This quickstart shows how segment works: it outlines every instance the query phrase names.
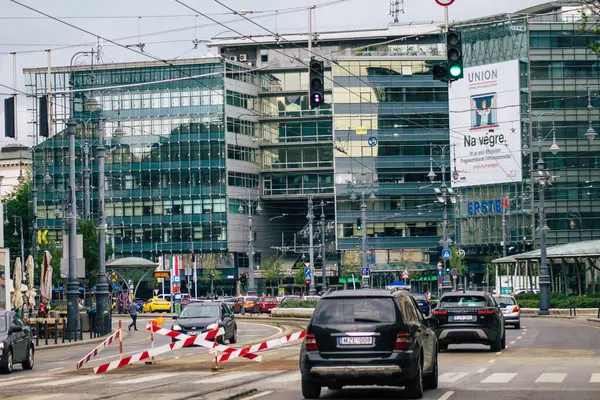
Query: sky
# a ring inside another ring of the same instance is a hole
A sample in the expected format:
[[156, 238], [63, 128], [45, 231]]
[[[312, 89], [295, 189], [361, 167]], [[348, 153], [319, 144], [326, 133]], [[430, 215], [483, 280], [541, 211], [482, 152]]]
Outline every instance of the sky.
[[[9, 0], [0, 0], [0, 84], [13, 87], [13, 52], [17, 53], [17, 89], [25, 91], [22, 69], [48, 66], [46, 49], [52, 49], [52, 66], [68, 65], [72, 56], [77, 52], [91, 49], [99, 35], [123, 45], [145, 44], [144, 52], [163, 59], [204, 57], [208, 51], [203, 44], [194, 49], [193, 39], [206, 40], [216, 36], [233, 36], [233, 33], [186, 8], [174, 0], [104, 0], [95, 2], [79, 0], [19, 0], [19, 2], [93, 33], [86, 33], [34, 12]], [[238, 11], [248, 11], [246, 15], [270, 30], [282, 33], [307, 31], [308, 20], [306, 7], [316, 4], [314, 31], [319, 31], [385, 28], [392, 20], [388, 13], [390, 0], [217, 0]], [[456, 0], [449, 8], [450, 20], [458, 21], [517, 10], [545, 2], [542, 0]], [[180, 0], [186, 4], [245, 34], [266, 34], [266, 31], [235, 15], [214, 0]], [[404, 0], [404, 13], [399, 16], [399, 23], [432, 22], [443, 23], [445, 11], [433, 0]], [[102, 63], [151, 60], [128, 50], [103, 42]], [[18, 103], [19, 143], [30, 144], [28, 121], [32, 118], [27, 109], [29, 101], [21, 98]], [[3, 100], [0, 104], [0, 147], [15, 141], [4, 138]], [[0, 85], [0, 99], [5, 99], [12, 91]]]

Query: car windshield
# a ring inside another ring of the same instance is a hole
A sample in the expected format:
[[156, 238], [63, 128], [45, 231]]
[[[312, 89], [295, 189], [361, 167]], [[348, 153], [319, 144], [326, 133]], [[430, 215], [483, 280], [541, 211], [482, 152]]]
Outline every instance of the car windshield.
[[373, 297], [357, 298], [353, 297], [351, 298], [332, 298], [321, 300], [315, 312], [315, 322], [328, 324], [335, 323], [344, 324], [367, 323], [391, 323], [395, 322], [396, 313], [394, 303], [392, 298], [379, 298]]
[[249, 302], [253, 302], [257, 301], [258, 298], [256, 297], [246, 297], [244, 301]]
[[419, 301], [420, 300], [426, 300], [426, 297], [423, 295], [414, 295], [412, 296], [416, 299], [415, 300]]
[[277, 299], [275, 298], [270, 297], [268, 298], [264, 298], [263, 301], [266, 302], [277, 302]]
[[0, 332], [5, 332], [8, 330], [7, 325], [7, 320], [5, 315], [0, 315]]
[[186, 307], [181, 313], [178, 318], [215, 318], [219, 317], [219, 309], [220, 305], [215, 303], [211, 304], [203, 303], [200, 305], [195, 305]]
[[441, 308], [453, 308], [486, 307], [486, 301], [484, 297], [478, 296], [464, 295], [459, 296], [448, 296], [441, 299], [440, 304]]
[[511, 297], [495, 297], [495, 299], [498, 304], [502, 303], [508, 305], [516, 305], [516, 301]]

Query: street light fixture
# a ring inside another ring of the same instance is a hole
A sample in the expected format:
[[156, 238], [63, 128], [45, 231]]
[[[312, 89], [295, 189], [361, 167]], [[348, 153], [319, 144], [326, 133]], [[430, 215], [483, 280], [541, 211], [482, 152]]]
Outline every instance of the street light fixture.
[[84, 104], [87, 109], [91, 112], [94, 112], [100, 109], [101, 105], [99, 101], [93, 96], [90, 96], [85, 98]]
[[584, 135], [585, 135], [590, 143], [594, 140], [597, 135], [596, 131], [593, 128], [591, 119], [589, 115], [594, 108], [591, 102], [591, 91], [589, 86], [587, 86], [588, 106], [587, 104], [588, 118], [588, 128]]

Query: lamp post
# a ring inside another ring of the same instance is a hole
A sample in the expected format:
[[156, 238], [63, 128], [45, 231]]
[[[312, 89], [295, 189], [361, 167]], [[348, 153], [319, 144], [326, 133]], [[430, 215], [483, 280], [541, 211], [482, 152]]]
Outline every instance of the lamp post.
[[[368, 268], [368, 246], [367, 241], [368, 237], [367, 232], [368, 228], [367, 217], [367, 200], [373, 201], [377, 199], [373, 191], [371, 189], [369, 196], [367, 196], [367, 192], [370, 186], [366, 185], [360, 185], [361, 205], [360, 207], [361, 211], [361, 228], [362, 232], [361, 241], [362, 264], [362, 269]], [[364, 288], [369, 288], [369, 278], [362, 280], [361, 287]], [[353, 192], [349, 199], [356, 202], [357, 197]]]
[[[448, 250], [449, 246], [452, 241], [449, 237], [448, 230], [448, 221], [447, 204], [449, 200], [452, 204], [456, 204], [457, 200], [456, 194], [453, 189], [448, 187], [446, 183], [446, 168], [450, 165], [447, 163], [439, 163], [442, 175], [442, 182], [440, 188], [434, 188], [438, 202], [444, 205], [443, 214], [443, 235], [440, 242], [444, 250]], [[433, 156], [433, 149], [438, 148], [442, 156], [447, 152], [449, 156], [450, 145], [434, 145], [430, 143], [430, 170], [427, 176], [433, 184], [437, 176], [434, 171], [433, 166], [435, 162]], [[455, 168], [452, 174], [454, 181], [458, 180], [458, 171], [455, 164]], [[444, 275], [444, 282], [449, 282], [449, 277], [446, 272]], [[447, 259], [443, 259], [444, 272], [446, 271]]]
[[[69, 92], [70, 114], [67, 123], [67, 131], [69, 139], [69, 179], [70, 207], [67, 215], [68, 225], [68, 240], [69, 244], [68, 265], [67, 298], [67, 324], [69, 336], [73, 338], [76, 333], [78, 324], [78, 297], [79, 293], [78, 289], [79, 285], [77, 279], [77, 233], [76, 218], [77, 214], [76, 205], [76, 183], [75, 142], [76, 128], [77, 124], [75, 120], [74, 77], [74, 73], [73, 68], [75, 59], [79, 56], [84, 55], [86, 56], [91, 54], [93, 61], [94, 49], [90, 52], [84, 51], [75, 53], [70, 61]], [[99, 103], [94, 97], [87, 97], [85, 102], [88, 109], [92, 112], [99, 108]]]
[[[22, 217], [18, 216], [14, 216], [15, 224], [15, 231], [13, 232], [13, 236], [16, 236], [15, 237], [19, 235], [17, 232], [16, 226], [16, 222], [17, 218], [19, 220], [20, 228], [20, 237], [21, 257], [21, 261], [24, 267], [25, 262], [24, 238], [23, 231], [23, 222]], [[22, 271], [23, 275], [23, 277], [26, 277], [26, 272], [25, 268], [23, 267]]]
[[258, 197], [252, 201], [250, 189], [248, 195], [248, 200], [241, 200], [241, 204], [238, 208], [238, 214], [245, 214], [245, 209], [247, 206], [248, 214], [248, 250], [247, 252], [249, 272], [248, 277], [248, 295], [252, 295], [256, 294], [256, 287], [254, 279], [254, 258], [255, 254], [254, 249], [254, 235], [252, 223], [253, 208], [257, 213], [262, 211]]
[[[96, 289], [96, 308], [98, 318], [104, 318], [105, 315], [109, 315], [109, 300], [108, 282], [106, 274], [105, 262], [106, 256], [106, 230], [107, 228], [105, 210], [105, 158], [104, 135], [104, 126], [100, 126], [98, 137], [97, 153], [98, 169], [98, 191], [99, 207], [98, 211], [99, 215], [98, 235], [99, 247], [99, 259]], [[104, 333], [108, 333], [111, 329], [112, 324], [109, 318], [108, 324], [103, 324], [105, 331]], [[104, 124], [103, 119], [100, 124]]]

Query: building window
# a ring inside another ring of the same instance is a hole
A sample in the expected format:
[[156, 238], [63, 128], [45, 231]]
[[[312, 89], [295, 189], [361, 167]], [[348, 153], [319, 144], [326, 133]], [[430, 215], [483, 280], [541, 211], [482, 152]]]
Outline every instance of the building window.
[[229, 145], [228, 148], [228, 158], [242, 161], [255, 162], [256, 160], [256, 149], [241, 146]]
[[233, 186], [251, 188], [257, 188], [259, 183], [259, 174], [251, 174], [235, 172], [228, 172], [228, 185]]

